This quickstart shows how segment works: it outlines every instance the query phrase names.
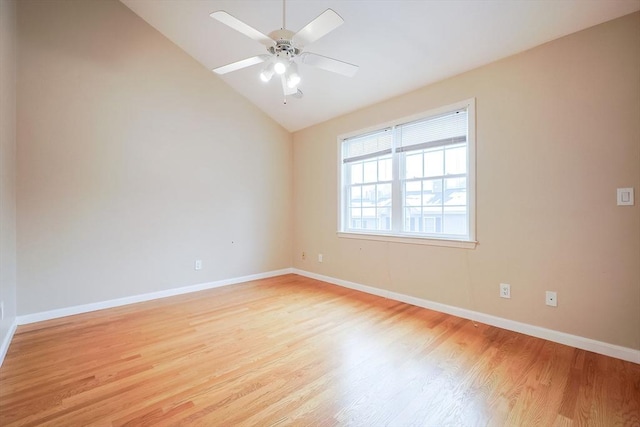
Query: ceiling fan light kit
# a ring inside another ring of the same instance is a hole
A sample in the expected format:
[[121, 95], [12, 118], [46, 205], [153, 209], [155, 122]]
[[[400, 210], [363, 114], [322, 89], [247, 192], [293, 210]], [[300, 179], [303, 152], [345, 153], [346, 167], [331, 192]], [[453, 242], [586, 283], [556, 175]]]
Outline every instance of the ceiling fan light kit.
[[270, 81], [275, 73], [280, 76], [285, 97], [290, 95], [299, 98], [303, 96], [298, 87], [302, 80], [298, 70], [298, 62], [350, 77], [357, 73], [358, 67], [352, 64], [309, 52], [302, 52], [305, 46], [317, 40], [341, 25], [344, 21], [333, 9], [328, 9], [296, 33], [285, 28], [285, 4], [283, 0], [283, 28], [273, 31], [267, 36], [224, 11], [217, 11], [210, 14], [211, 17], [252, 39], [257, 41], [266, 47], [268, 54], [259, 55], [213, 69], [214, 72], [221, 75], [261, 63], [266, 62], [259, 76], [262, 81], [266, 83]]
[[261, 73], [260, 74], [260, 79], [265, 83], [270, 81], [274, 73], [274, 67], [273, 63], [269, 62], [263, 69]]
[[294, 88], [298, 86], [298, 85], [301, 81], [301, 78], [298, 72], [298, 68], [296, 63], [295, 62], [291, 62], [289, 66], [287, 78], [287, 84], [290, 88]]
[[274, 70], [276, 73], [280, 75], [284, 74], [287, 70], [290, 59], [285, 55], [277, 54], [274, 58]]

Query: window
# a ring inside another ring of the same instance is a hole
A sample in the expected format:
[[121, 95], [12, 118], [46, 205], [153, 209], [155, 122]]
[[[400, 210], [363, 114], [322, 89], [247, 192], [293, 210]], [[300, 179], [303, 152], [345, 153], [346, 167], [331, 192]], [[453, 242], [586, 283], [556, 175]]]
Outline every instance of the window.
[[475, 188], [475, 101], [473, 99], [406, 119], [376, 129], [339, 138], [341, 167], [340, 235], [346, 237], [370, 238], [421, 243], [444, 244], [451, 241], [453, 246], [474, 247], [454, 242], [475, 244], [475, 220], [474, 216]]

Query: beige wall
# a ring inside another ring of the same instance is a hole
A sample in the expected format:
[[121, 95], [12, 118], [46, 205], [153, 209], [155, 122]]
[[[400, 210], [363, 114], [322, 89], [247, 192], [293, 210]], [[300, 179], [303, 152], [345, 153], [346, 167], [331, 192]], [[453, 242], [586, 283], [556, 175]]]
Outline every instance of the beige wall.
[[16, 135], [16, 2], [12, 0], [0, 0], [0, 299], [4, 304], [4, 319], [0, 320], [0, 344], [4, 341], [16, 317], [16, 200], [15, 187]]
[[[18, 4], [18, 299], [18, 311], [21, 315], [291, 267], [292, 139], [291, 135], [116, 0], [94, 1], [21, 0]], [[196, 258], [203, 259], [203, 271], [193, 271]]]
[[[640, 12], [581, 32], [294, 134], [294, 266], [300, 269], [631, 348], [640, 349], [640, 206], [616, 207], [616, 187], [634, 187], [640, 200]], [[477, 98], [477, 249], [471, 250], [343, 239], [337, 237], [337, 135], [360, 129], [472, 97]], [[558, 308], [544, 305], [544, 290], [558, 291]], [[512, 298], [508, 300], [497, 297], [500, 281], [512, 284]], [[317, 253], [324, 253], [324, 263], [317, 263]], [[302, 250], [308, 253], [306, 261], [300, 258]]]

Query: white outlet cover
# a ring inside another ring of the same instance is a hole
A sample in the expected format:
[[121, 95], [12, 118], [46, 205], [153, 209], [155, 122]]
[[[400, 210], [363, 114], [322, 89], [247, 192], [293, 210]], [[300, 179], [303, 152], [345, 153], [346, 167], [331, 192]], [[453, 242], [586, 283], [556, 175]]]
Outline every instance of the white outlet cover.
[[546, 299], [545, 303], [549, 306], [556, 307], [557, 307], [557, 293], [553, 291], [546, 291], [545, 295]]
[[500, 297], [505, 298], [510, 298], [510, 284], [502, 283], [500, 283]]

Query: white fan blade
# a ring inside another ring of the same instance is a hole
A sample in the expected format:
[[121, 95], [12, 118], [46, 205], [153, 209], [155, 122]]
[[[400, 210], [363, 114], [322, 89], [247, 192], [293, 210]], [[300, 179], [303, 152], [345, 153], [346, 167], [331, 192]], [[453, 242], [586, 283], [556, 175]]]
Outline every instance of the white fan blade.
[[213, 69], [212, 71], [218, 74], [225, 74], [231, 72], [254, 65], [265, 61], [271, 57], [268, 55], [260, 55], [252, 57], [239, 61], [226, 65]]
[[298, 91], [297, 87], [291, 88], [287, 85], [286, 78], [284, 74], [282, 74], [281, 77], [282, 86], [284, 95], [287, 96], [296, 94]]
[[268, 47], [272, 47], [275, 43], [274, 40], [257, 30], [236, 18], [224, 11], [217, 11], [210, 14], [211, 17], [254, 40], [255, 40]]
[[331, 9], [328, 9], [309, 23], [292, 37], [294, 43], [300, 46], [306, 46], [319, 39], [345, 22], [336, 12]]
[[301, 63], [317, 67], [317, 68], [351, 77], [358, 71], [359, 67], [355, 65], [320, 55], [308, 52], [304, 52], [299, 56]]

